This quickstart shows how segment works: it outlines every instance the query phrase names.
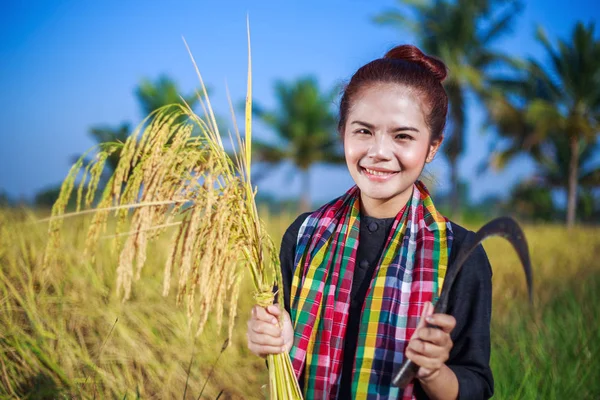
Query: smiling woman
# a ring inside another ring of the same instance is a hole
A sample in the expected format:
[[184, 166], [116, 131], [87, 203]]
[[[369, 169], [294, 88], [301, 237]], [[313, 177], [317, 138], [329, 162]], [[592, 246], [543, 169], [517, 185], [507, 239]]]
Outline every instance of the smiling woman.
[[404, 87], [394, 83], [378, 83], [364, 88], [354, 102], [343, 134], [346, 161], [350, 173], [360, 190], [363, 214], [379, 218], [394, 217], [411, 196], [413, 185], [420, 175], [426, 160], [430, 161], [441, 144], [440, 139], [431, 143], [429, 131], [418, 95]]
[[[341, 99], [338, 129], [343, 140], [347, 166], [356, 185], [343, 195], [311, 213], [301, 214], [283, 236], [280, 255], [283, 280], [283, 306], [255, 307], [248, 324], [248, 346], [259, 356], [288, 351], [306, 398], [386, 398], [479, 399], [492, 397], [493, 381], [490, 366], [491, 268], [482, 247], [473, 253], [459, 274], [450, 296], [448, 314], [431, 314], [439, 294], [448, 266], [472, 233], [448, 220], [437, 211], [426, 188], [418, 179], [425, 164], [432, 161], [442, 142], [448, 106], [447, 96], [442, 84], [447, 69], [440, 60], [427, 56], [414, 46], [395, 47], [383, 57], [361, 67], [351, 79]], [[392, 385], [392, 376], [407, 357], [419, 366], [416, 381], [403, 390]], [[285, 322], [280, 329], [275, 318], [282, 314]], [[438, 328], [425, 327], [425, 320]]]

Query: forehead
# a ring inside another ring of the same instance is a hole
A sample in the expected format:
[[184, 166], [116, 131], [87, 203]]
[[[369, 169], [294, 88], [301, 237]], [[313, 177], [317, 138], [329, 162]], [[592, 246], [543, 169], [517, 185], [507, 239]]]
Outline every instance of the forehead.
[[365, 118], [365, 122], [398, 123], [406, 123], [410, 122], [416, 125], [425, 126], [425, 111], [422, 96], [417, 91], [410, 87], [393, 83], [375, 83], [367, 86], [358, 91], [352, 100], [349, 112], [349, 123], [354, 119]]

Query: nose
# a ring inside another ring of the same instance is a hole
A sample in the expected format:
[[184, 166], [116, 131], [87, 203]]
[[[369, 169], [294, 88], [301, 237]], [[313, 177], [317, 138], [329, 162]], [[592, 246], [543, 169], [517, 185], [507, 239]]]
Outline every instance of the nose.
[[390, 143], [390, 139], [389, 135], [381, 134], [377, 134], [373, 136], [371, 145], [368, 151], [367, 156], [375, 160], [390, 160], [392, 157], [392, 143]]

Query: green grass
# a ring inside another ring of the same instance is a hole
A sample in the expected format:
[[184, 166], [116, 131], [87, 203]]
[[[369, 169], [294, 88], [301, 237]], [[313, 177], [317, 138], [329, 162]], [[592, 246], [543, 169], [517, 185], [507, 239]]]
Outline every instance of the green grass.
[[[81, 249], [85, 240], [84, 220], [68, 220], [67, 238], [61, 250], [59, 266], [45, 275], [40, 264], [46, 236], [44, 224], [29, 223], [22, 212], [0, 212], [0, 387], [0, 397], [40, 399], [51, 398], [185, 398], [195, 400], [206, 382], [203, 398], [214, 399], [223, 391], [221, 399], [265, 399], [267, 379], [265, 363], [247, 351], [245, 340], [246, 319], [253, 303], [251, 282], [246, 283], [241, 296], [236, 328], [231, 344], [222, 354], [208, 383], [207, 378], [226, 337], [226, 325], [219, 331], [212, 320], [203, 335], [195, 341], [189, 326], [185, 308], [176, 306], [174, 296], [161, 297], [165, 243], [160, 242], [149, 248], [148, 262], [130, 300], [123, 304], [115, 295], [116, 256], [106, 244], [99, 249], [96, 263], [91, 264], [82, 257]], [[577, 228], [570, 232], [559, 226], [527, 226], [526, 231], [530, 244], [535, 276], [536, 309], [528, 308], [524, 279], [516, 257], [505, 242], [493, 238], [485, 246], [494, 269], [493, 288], [492, 359], [497, 399], [587, 399], [600, 398], [600, 363], [599, 300], [600, 286], [600, 263], [596, 257], [600, 249], [600, 228]], [[265, 216], [273, 238], [278, 241], [293, 216]]]

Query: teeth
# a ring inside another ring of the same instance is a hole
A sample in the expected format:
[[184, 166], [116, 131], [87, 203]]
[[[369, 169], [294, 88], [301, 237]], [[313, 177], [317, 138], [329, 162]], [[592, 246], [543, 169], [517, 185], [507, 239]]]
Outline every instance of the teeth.
[[385, 172], [377, 171], [366, 168], [365, 169], [369, 174], [377, 176], [385, 176], [393, 174], [390, 172]]

